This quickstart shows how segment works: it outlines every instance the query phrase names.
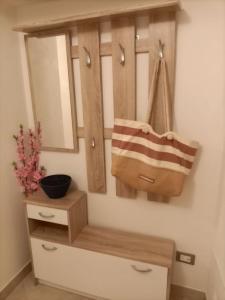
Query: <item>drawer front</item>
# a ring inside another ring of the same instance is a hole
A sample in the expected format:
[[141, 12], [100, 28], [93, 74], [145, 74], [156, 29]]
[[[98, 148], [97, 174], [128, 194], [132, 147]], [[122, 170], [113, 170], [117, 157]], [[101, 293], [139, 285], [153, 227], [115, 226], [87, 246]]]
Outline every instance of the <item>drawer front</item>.
[[28, 204], [27, 206], [27, 210], [28, 218], [30, 218], [45, 221], [64, 225], [68, 225], [68, 220], [67, 211], [65, 210], [63, 210], [51, 208], [40, 206], [32, 205]]
[[138, 262], [113, 256], [71, 247], [43, 241], [31, 237], [32, 250], [35, 274], [37, 278], [91, 295], [113, 300], [166, 300], [167, 280], [168, 268]]

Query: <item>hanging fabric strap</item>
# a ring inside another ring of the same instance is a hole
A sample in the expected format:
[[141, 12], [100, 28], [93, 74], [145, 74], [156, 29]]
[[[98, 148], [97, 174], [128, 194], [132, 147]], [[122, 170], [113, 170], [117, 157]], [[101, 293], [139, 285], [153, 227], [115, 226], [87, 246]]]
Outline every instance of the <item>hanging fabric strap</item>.
[[147, 120], [146, 120], [151, 126], [153, 123], [153, 114], [154, 108], [156, 104], [157, 99], [156, 98], [158, 85], [159, 83], [160, 72], [161, 72], [162, 78], [162, 98], [163, 96], [162, 102], [163, 120], [165, 124], [165, 129], [166, 131], [170, 131], [172, 130], [171, 113], [171, 108], [169, 96], [169, 91], [167, 73], [167, 69], [166, 62], [164, 58], [158, 58], [155, 62], [152, 76], [152, 80], [149, 93], [149, 110], [147, 116]]

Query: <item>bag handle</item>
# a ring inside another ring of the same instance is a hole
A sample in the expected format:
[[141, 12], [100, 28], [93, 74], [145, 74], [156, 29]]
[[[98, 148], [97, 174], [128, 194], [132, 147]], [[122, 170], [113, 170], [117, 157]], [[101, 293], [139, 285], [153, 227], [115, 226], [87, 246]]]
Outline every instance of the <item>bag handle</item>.
[[169, 95], [169, 91], [167, 73], [167, 69], [166, 62], [164, 58], [165, 57], [159, 57], [155, 62], [153, 71], [152, 80], [149, 93], [149, 103], [150, 107], [147, 118], [147, 122], [152, 125], [153, 119], [153, 110], [156, 103], [156, 95], [159, 79], [160, 71], [161, 69], [162, 74], [162, 78], [163, 100], [163, 118], [165, 123], [165, 127], [166, 131], [171, 131], [172, 127], [171, 116], [171, 109]]

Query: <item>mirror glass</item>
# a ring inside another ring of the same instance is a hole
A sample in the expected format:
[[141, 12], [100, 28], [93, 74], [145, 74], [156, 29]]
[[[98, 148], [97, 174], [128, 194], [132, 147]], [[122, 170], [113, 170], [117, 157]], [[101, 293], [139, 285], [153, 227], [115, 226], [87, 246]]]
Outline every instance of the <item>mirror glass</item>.
[[68, 36], [65, 34], [55, 36], [39, 37], [26, 37], [26, 44], [30, 75], [30, 79], [33, 107], [34, 117], [35, 123], [40, 122], [42, 130], [42, 148], [45, 150], [56, 150], [58, 149], [64, 151], [74, 149], [73, 127], [74, 121], [73, 101], [75, 100], [71, 94], [72, 87], [70, 85], [72, 81], [68, 76], [72, 76], [68, 64], [71, 61], [68, 58], [67, 40]]

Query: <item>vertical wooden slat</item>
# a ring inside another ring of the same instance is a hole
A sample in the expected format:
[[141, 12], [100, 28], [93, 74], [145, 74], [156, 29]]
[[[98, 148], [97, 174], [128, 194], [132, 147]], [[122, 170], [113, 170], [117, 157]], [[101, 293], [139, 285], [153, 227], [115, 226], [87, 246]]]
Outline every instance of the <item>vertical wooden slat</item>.
[[[103, 109], [102, 100], [101, 77], [101, 73], [99, 49], [99, 29], [97, 23], [86, 23], [78, 26], [79, 55], [80, 59], [81, 84], [82, 90], [83, 111], [84, 119], [84, 126], [86, 149], [87, 175], [88, 177], [88, 188], [90, 192], [95, 192], [102, 193], [106, 192], [105, 165], [103, 130]], [[89, 51], [91, 63], [88, 67], [87, 65], [87, 57]]]
[[[123, 17], [117, 18], [112, 20], [112, 54], [113, 76], [113, 84], [114, 106], [114, 118], [125, 118], [135, 120], [136, 114], [135, 79], [135, 25], [134, 18], [129, 16], [130, 17]], [[135, 198], [136, 195], [136, 191], [118, 180], [116, 182], [116, 195], [122, 197]], [[124, 64], [121, 64], [121, 57], [123, 50], [124, 52], [125, 60]]]
[[[151, 83], [153, 67], [154, 65], [154, 58], [158, 55], [158, 51], [159, 39], [164, 45], [164, 54], [167, 65], [168, 76], [170, 93], [171, 105], [173, 109], [174, 88], [175, 70], [175, 52], [176, 30], [176, 12], [172, 11], [162, 12], [150, 14], [149, 37], [150, 43], [153, 47], [154, 51], [150, 53], [149, 74], [149, 82]], [[153, 111], [154, 116], [152, 125], [156, 132], [161, 133], [165, 133], [165, 123], [163, 120], [164, 117], [162, 107], [162, 79], [160, 76], [159, 80], [157, 93], [156, 95], [157, 99]], [[149, 193], [147, 198], [152, 201], [164, 202], [168, 202], [170, 200], [168, 198]]]

